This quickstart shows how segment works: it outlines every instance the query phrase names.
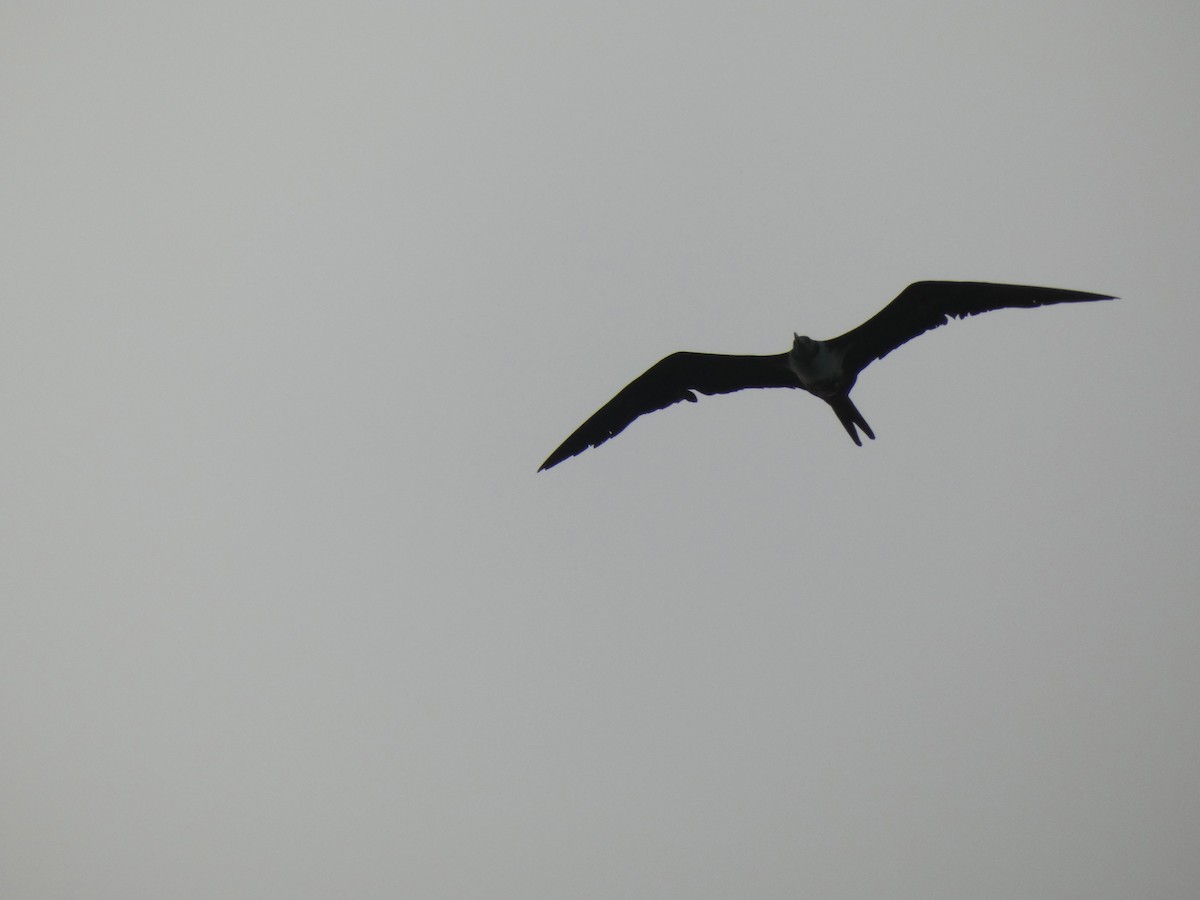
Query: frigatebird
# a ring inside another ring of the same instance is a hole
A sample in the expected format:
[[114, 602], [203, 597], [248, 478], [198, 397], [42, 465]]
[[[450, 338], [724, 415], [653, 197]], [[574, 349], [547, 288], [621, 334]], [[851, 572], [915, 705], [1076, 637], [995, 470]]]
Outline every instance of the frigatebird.
[[925, 332], [944, 325], [950, 320], [1005, 308], [1032, 308], [1051, 304], [1117, 299], [1109, 295], [1045, 287], [976, 282], [922, 281], [911, 284], [875, 316], [841, 336], [823, 342], [795, 334], [791, 351], [772, 355], [733, 355], [680, 351], [667, 356], [629, 384], [570, 435], [539, 467], [540, 472], [616, 436], [638, 417], [682, 401], [697, 402], [694, 390], [710, 396], [753, 388], [801, 388], [828, 403], [856, 445], [863, 446], [856, 427], [874, 441], [875, 434], [848, 396], [859, 374], [871, 363]]

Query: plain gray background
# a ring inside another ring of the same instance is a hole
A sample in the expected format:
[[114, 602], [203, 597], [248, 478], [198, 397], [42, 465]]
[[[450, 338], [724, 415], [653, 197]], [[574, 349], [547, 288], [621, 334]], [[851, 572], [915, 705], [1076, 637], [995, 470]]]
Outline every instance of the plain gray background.
[[[1200, 565], [1195, 286], [1200, 282], [1200, 12], [1192, 0], [827, 2], [339, 3], [4, 3], [0, 15], [2, 298], [0, 322], [0, 894], [16, 898], [729, 898], [1191, 898], [1200, 884]], [[840, 335], [920, 278], [1012, 281], [1120, 294], [1120, 302], [990, 314], [927, 335], [864, 372], [854, 397], [880, 439], [856, 449], [825, 405], [793, 391], [710, 398], [641, 419], [616, 441], [536, 476], [544, 456], [615, 391], [670, 350], [779, 353], [795, 332]]]

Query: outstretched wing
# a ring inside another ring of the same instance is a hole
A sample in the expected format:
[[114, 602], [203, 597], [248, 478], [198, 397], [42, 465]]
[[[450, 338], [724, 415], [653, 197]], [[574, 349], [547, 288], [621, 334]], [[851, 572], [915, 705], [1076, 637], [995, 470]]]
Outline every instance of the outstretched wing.
[[882, 358], [900, 346], [925, 332], [946, 324], [948, 320], [1005, 308], [1032, 308], [1051, 304], [1116, 299], [1108, 295], [1043, 287], [972, 282], [924, 281], [911, 284], [880, 312], [853, 330], [828, 342], [834, 349], [842, 351], [845, 369], [856, 374], [872, 362]]
[[638, 417], [682, 401], [697, 402], [694, 391], [711, 395], [753, 388], [800, 387], [798, 380], [787, 364], [787, 354], [755, 356], [683, 352], [673, 353], [657, 363], [623, 389], [576, 430], [540, 465], [539, 472], [589, 448], [598, 446], [621, 432]]

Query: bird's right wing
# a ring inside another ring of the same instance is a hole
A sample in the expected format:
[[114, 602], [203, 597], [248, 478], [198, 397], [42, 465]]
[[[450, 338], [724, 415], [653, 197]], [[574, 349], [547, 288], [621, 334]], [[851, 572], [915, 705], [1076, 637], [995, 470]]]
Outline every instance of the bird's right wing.
[[728, 393], [750, 388], [799, 387], [798, 379], [787, 364], [787, 353], [759, 356], [696, 353], [683, 351], [672, 354], [661, 360], [628, 385], [586, 421], [557, 448], [540, 467], [539, 472], [589, 448], [598, 446], [621, 432], [638, 417], [682, 401], [697, 402], [694, 390], [704, 394]]

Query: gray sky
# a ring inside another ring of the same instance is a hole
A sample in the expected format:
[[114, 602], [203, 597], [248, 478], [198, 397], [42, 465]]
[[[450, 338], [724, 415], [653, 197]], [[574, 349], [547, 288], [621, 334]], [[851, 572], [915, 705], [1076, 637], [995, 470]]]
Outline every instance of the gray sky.
[[[356, 3], [6, 3], [0, 18], [3, 305], [0, 332], [0, 895], [25, 898], [833, 898], [1192, 898], [1200, 881], [1200, 567], [1195, 285], [1200, 284], [1200, 9], [1192, 2], [1118, 2]], [[879, 439], [858, 450], [824, 405], [796, 392], [755, 392], [678, 407], [639, 421], [614, 442], [535, 477], [540, 460], [615, 391], [670, 350], [779, 353], [794, 331], [831, 338], [920, 278], [1013, 281], [1119, 294], [1120, 302], [993, 314], [931, 333], [863, 373], [854, 397]]]

